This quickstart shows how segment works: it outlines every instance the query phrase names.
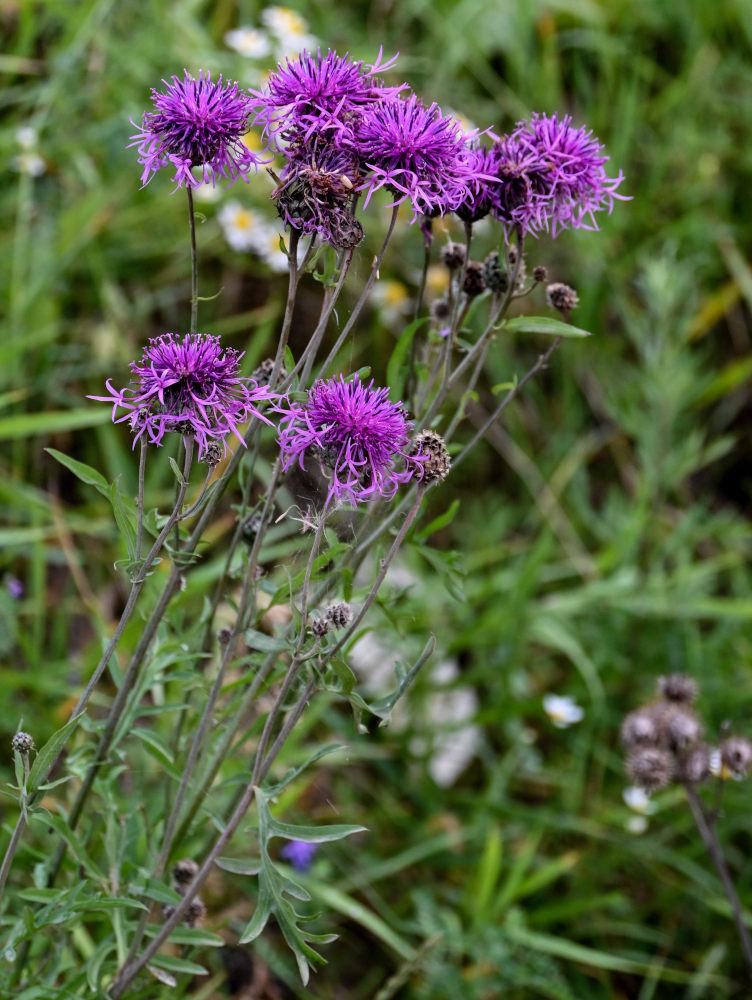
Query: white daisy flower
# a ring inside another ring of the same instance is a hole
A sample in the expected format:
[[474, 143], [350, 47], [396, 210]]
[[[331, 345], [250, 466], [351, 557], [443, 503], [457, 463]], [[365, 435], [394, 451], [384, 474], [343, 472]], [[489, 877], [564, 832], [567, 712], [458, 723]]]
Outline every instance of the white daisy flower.
[[626, 805], [635, 812], [644, 816], [654, 813], [656, 808], [649, 795], [644, 788], [637, 786], [629, 786], [622, 791], [623, 798]]
[[259, 59], [268, 55], [271, 50], [271, 43], [267, 35], [260, 30], [248, 27], [239, 27], [226, 33], [224, 37], [225, 44], [248, 58]]
[[238, 202], [233, 200], [226, 203], [218, 213], [218, 218], [224, 234], [225, 238], [232, 248], [238, 251], [252, 251], [259, 252], [258, 248], [261, 235], [261, 230], [266, 231], [266, 224], [262, 218], [252, 210], [245, 208]]
[[24, 151], [13, 157], [11, 162], [13, 167], [17, 172], [27, 174], [33, 177], [38, 177], [46, 172], [46, 164], [44, 159], [37, 153], [33, 151]]
[[21, 126], [16, 130], [15, 137], [16, 141], [21, 148], [25, 150], [34, 150], [38, 144], [38, 133], [32, 126]]
[[574, 699], [569, 696], [561, 696], [554, 694], [548, 694], [543, 697], [543, 708], [556, 728], [566, 728], [581, 721], [584, 716], [584, 709], [576, 703]]
[[318, 39], [309, 33], [308, 24], [302, 16], [290, 8], [279, 6], [271, 6], [262, 11], [261, 20], [265, 26], [277, 40], [280, 57], [295, 55], [304, 49], [315, 52], [319, 44]]

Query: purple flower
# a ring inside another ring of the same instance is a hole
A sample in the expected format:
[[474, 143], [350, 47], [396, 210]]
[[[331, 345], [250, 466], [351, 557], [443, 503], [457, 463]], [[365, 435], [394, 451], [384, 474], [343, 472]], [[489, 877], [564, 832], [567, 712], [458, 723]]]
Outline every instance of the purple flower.
[[[183, 80], [173, 75], [171, 84], [164, 81], [166, 92], [151, 90], [155, 111], [143, 114], [140, 132], [132, 137], [131, 146], [138, 145], [139, 159], [143, 166], [142, 185], [146, 184], [158, 169], [171, 164], [175, 169], [174, 180], [177, 186], [196, 187], [210, 180], [213, 185], [220, 176], [232, 183], [240, 176], [247, 181], [251, 170], [256, 170], [259, 163], [266, 162], [251, 152], [240, 139], [247, 131], [255, 104], [249, 94], [239, 91], [237, 83], [223, 82], [221, 77], [213, 84], [209, 73], [200, 72], [197, 80], [186, 71]], [[191, 171], [196, 167], [202, 168], [200, 177], [195, 177]]]
[[[223, 442], [231, 431], [244, 444], [239, 426], [255, 417], [270, 423], [253, 404], [277, 398], [271, 390], [239, 375], [239, 363], [243, 355], [232, 349], [223, 349], [218, 337], [203, 334], [185, 335], [181, 341], [170, 333], [150, 340], [140, 362], [132, 362], [130, 366], [134, 377], [131, 386], [116, 390], [107, 380], [108, 396], [91, 396], [87, 398], [113, 403], [113, 420], [117, 423], [128, 420], [135, 434], [134, 443], [145, 433], [149, 442], [160, 446], [165, 433], [172, 431], [193, 436], [198, 444], [198, 457], [201, 458], [212, 441]], [[116, 418], [118, 406], [126, 410], [124, 415]]]
[[289, 861], [293, 868], [300, 872], [305, 872], [310, 868], [319, 845], [315, 843], [310, 843], [298, 840], [292, 840], [283, 846], [280, 852], [280, 856]]
[[306, 136], [326, 128], [339, 132], [346, 128], [353, 113], [358, 109], [398, 92], [401, 88], [387, 88], [375, 77], [376, 73], [390, 69], [396, 60], [396, 56], [382, 63], [382, 48], [373, 66], [365, 66], [362, 61], [353, 61], [348, 54], [341, 56], [330, 49], [324, 57], [319, 49], [315, 55], [304, 51], [294, 60], [289, 59], [270, 76], [265, 91], [255, 93], [257, 100], [257, 121], [263, 124], [265, 132], [286, 132], [291, 129], [301, 131]]
[[485, 217], [495, 206], [498, 198], [500, 159], [500, 147], [496, 141], [491, 147], [485, 146], [479, 138], [473, 138], [466, 143], [466, 155], [470, 179], [467, 194], [456, 209], [456, 214], [463, 220], [472, 223]]
[[628, 200], [628, 196], [615, 193], [623, 178], [623, 173], [612, 179], [605, 174], [604, 165], [608, 160], [600, 143], [586, 127], [574, 128], [568, 115], [559, 121], [557, 115], [549, 116], [536, 114], [528, 121], [520, 122], [511, 135], [500, 140], [496, 152], [499, 164], [498, 175], [502, 181], [496, 192], [495, 213], [509, 229], [518, 228], [524, 233], [550, 229], [553, 237], [564, 228], [598, 229], [593, 213], [605, 209], [610, 213], [615, 199]]
[[358, 245], [363, 237], [363, 229], [352, 213], [352, 196], [361, 179], [357, 159], [352, 152], [316, 138], [309, 142], [298, 140], [287, 151], [288, 161], [272, 197], [276, 200], [279, 213], [287, 225], [305, 234], [319, 233], [323, 240], [338, 248], [349, 248]]
[[444, 116], [436, 104], [426, 108], [414, 94], [406, 99], [396, 98], [380, 102], [364, 110], [354, 138], [355, 146], [364, 164], [372, 173], [362, 186], [367, 192], [365, 206], [375, 190], [385, 186], [395, 197], [394, 205], [409, 199], [416, 214], [435, 215], [444, 214], [457, 208], [469, 194], [474, 177], [473, 168], [460, 124], [454, 119]]
[[357, 376], [347, 382], [341, 377], [317, 381], [309, 391], [307, 401], [275, 407], [282, 415], [279, 440], [284, 470], [289, 469], [296, 460], [303, 469], [307, 451], [316, 454], [330, 479], [329, 498], [355, 503], [393, 497], [399, 486], [412, 478], [420, 461], [408, 454], [412, 426], [402, 405], [390, 402], [387, 389], [363, 385]]
[[16, 600], [19, 600], [24, 597], [25, 589], [22, 581], [13, 574], [6, 574], [4, 580], [6, 590], [11, 597]]

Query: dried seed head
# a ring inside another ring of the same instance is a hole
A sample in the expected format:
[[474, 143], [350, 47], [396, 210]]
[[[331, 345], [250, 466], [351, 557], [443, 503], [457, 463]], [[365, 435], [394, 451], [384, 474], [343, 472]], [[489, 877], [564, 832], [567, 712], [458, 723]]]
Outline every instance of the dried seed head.
[[652, 791], [666, 786], [674, 775], [675, 767], [673, 758], [668, 752], [656, 747], [641, 747], [629, 755], [626, 763], [628, 775], [634, 783], [648, 791]]
[[224, 446], [219, 440], [213, 440], [208, 443], [202, 459], [205, 464], [211, 468], [219, 464], [224, 455]]
[[621, 729], [621, 742], [628, 751], [641, 746], [656, 746], [660, 740], [659, 728], [653, 713], [648, 708], [642, 708], [631, 712], [624, 718]]
[[746, 776], [752, 765], [752, 743], [744, 737], [730, 737], [721, 743], [720, 748], [722, 763], [726, 765], [732, 773], [738, 776]]
[[191, 859], [182, 859], [175, 863], [172, 873], [176, 891], [182, 894], [186, 886], [192, 882], [199, 869], [198, 864]]
[[226, 645], [229, 643], [232, 636], [232, 629], [226, 626], [220, 629], [217, 633], [217, 639], [221, 645]]
[[[267, 386], [270, 382], [274, 367], [274, 360], [271, 358], [266, 358], [252, 373], [251, 378], [256, 382], [258, 386]], [[277, 377], [277, 381], [283, 381], [287, 376], [287, 372], [283, 364], [281, 365]]]
[[352, 620], [352, 611], [350, 605], [346, 602], [340, 602], [329, 605], [325, 610], [325, 617], [335, 629], [342, 629]]
[[483, 275], [485, 286], [491, 291], [497, 294], [502, 294], [507, 291], [509, 284], [508, 274], [504, 265], [500, 259], [498, 251], [493, 251], [488, 254], [483, 264]]
[[31, 735], [22, 731], [17, 731], [12, 738], [12, 750], [26, 757], [34, 747], [34, 741]]
[[709, 747], [705, 745], [700, 745], [691, 749], [680, 762], [679, 769], [680, 779], [686, 783], [697, 784], [704, 782], [711, 775], [711, 756]]
[[206, 914], [206, 907], [200, 897], [196, 896], [190, 903], [183, 917], [183, 922], [186, 927], [192, 928], [196, 926]]
[[678, 673], [664, 676], [659, 678], [657, 686], [659, 694], [668, 701], [690, 705], [694, 703], [698, 694], [696, 682], [688, 676]]
[[329, 621], [325, 618], [311, 618], [309, 625], [312, 632], [317, 638], [323, 638], [328, 633], [330, 626]]
[[486, 284], [484, 278], [484, 264], [480, 262], [470, 261], [467, 265], [463, 286], [463, 291], [469, 298], [473, 298], [483, 293], [486, 289]]
[[422, 455], [426, 460], [417, 465], [416, 477], [423, 483], [431, 484], [443, 481], [451, 470], [451, 461], [443, 438], [433, 430], [424, 430], [417, 435], [410, 450], [410, 454], [415, 456]]
[[441, 262], [451, 271], [458, 270], [464, 264], [466, 253], [466, 248], [461, 244], [450, 241], [442, 247], [441, 254]]
[[438, 327], [443, 327], [450, 321], [452, 309], [447, 298], [439, 298], [434, 301], [431, 306], [431, 317], [434, 323]]
[[672, 706], [671, 710], [664, 714], [664, 730], [667, 744], [674, 750], [682, 750], [698, 742], [703, 737], [703, 727], [695, 714], [688, 709]]
[[546, 266], [539, 265], [534, 268], [533, 273], [533, 277], [536, 283], [545, 283], [548, 279], [548, 272]]
[[563, 283], [556, 282], [547, 286], [546, 291], [546, 295], [547, 301], [550, 307], [562, 313], [565, 317], [577, 306], [579, 301], [578, 296], [574, 289]]

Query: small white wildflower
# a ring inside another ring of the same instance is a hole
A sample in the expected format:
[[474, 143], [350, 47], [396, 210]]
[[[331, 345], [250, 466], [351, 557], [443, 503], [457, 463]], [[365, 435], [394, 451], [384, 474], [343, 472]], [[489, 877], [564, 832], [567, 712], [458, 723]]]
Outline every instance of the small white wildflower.
[[[286, 255], [279, 249], [280, 234], [275, 226], [265, 225], [259, 232], [254, 250], [274, 272], [282, 273], [288, 271], [288, 261]], [[300, 264], [304, 251], [304, 247], [301, 241], [298, 254]]]
[[260, 30], [248, 27], [240, 27], [227, 32], [224, 37], [225, 44], [248, 58], [259, 59], [269, 54], [271, 50], [271, 44], [267, 35]]
[[584, 716], [584, 710], [571, 696], [561, 696], [554, 694], [548, 694], [543, 697], [543, 708], [556, 728], [566, 728], [581, 721]]
[[45, 161], [38, 153], [31, 151], [25, 151], [20, 153], [12, 158], [12, 166], [17, 172], [26, 174], [33, 177], [38, 177], [46, 172], [46, 165]]
[[648, 829], [648, 821], [646, 817], [640, 814], [631, 816], [624, 825], [628, 832], [637, 835], [643, 834]]
[[649, 795], [644, 788], [637, 786], [629, 786], [622, 791], [623, 798], [626, 805], [635, 812], [644, 816], [654, 813], [656, 808]]
[[238, 251], [251, 251], [260, 252], [260, 246], [264, 244], [261, 238], [266, 232], [267, 227], [265, 222], [257, 213], [245, 208], [238, 201], [230, 201], [224, 205], [217, 215], [224, 234], [225, 238], [232, 248]]
[[32, 150], [36, 148], [38, 144], [38, 132], [31, 126], [21, 126], [16, 130], [15, 137], [17, 143], [23, 150]]
[[210, 183], [203, 183], [193, 190], [193, 198], [195, 202], [199, 202], [205, 204], [213, 204], [219, 202], [222, 196], [222, 189]]
[[405, 315], [409, 309], [411, 301], [407, 287], [399, 280], [382, 279], [375, 284], [371, 293], [371, 301], [378, 309], [385, 323], [390, 325], [398, 322], [401, 317]]
[[277, 40], [280, 56], [296, 55], [304, 49], [311, 51], [315, 51], [318, 45], [318, 39], [309, 33], [309, 26], [303, 17], [295, 11], [287, 7], [279, 6], [270, 6], [261, 12], [261, 21]]

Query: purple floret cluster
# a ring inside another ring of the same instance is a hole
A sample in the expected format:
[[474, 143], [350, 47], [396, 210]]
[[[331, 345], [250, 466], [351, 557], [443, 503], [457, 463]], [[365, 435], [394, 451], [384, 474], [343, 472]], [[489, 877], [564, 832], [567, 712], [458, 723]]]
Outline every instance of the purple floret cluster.
[[363, 384], [356, 375], [350, 382], [341, 377], [316, 381], [304, 401], [280, 403], [276, 408], [281, 415], [279, 440], [283, 469], [288, 470], [296, 463], [303, 469], [307, 457], [317, 456], [325, 475], [329, 480], [329, 498], [352, 503], [392, 498], [401, 484], [421, 475], [422, 458], [410, 455], [411, 423], [402, 404], [390, 402], [388, 389]]
[[393, 68], [396, 58], [384, 59], [381, 49], [373, 65], [321, 49], [314, 53], [305, 51], [279, 65], [261, 91], [241, 91], [235, 83], [212, 82], [209, 74], [174, 76], [164, 92], [153, 91], [154, 110], [145, 114], [133, 144], [138, 146], [145, 184], [160, 167], [172, 165], [177, 186], [195, 187], [206, 181], [245, 179], [266, 159], [251, 152], [241, 138], [253, 124], [259, 128], [268, 151], [284, 161], [273, 196], [286, 226], [303, 234], [314, 234], [341, 250], [356, 246], [363, 237], [362, 224], [354, 218], [359, 199], [365, 209], [374, 193], [383, 188], [391, 195], [391, 205], [409, 204], [414, 219], [455, 213], [469, 224], [489, 214], [501, 222], [507, 235], [549, 233], [554, 237], [564, 228], [596, 228], [595, 212], [611, 210], [623, 177], [606, 175], [603, 147], [586, 127], [575, 127], [570, 116], [534, 114], [500, 137], [489, 130], [467, 132], [456, 118], [443, 113], [436, 104], [426, 105], [405, 85], [387, 86], [379, 76]]
[[[232, 432], [244, 444], [240, 426], [255, 418], [271, 423], [255, 405], [277, 398], [268, 386], [258, 386], [253, 380], [241, 377], [239, 365], [243, 355], [232, 349], [222, 347], [218, 337], [201, 334], [184, 336], [182, 340], [169, 333], [149, 341], [140, 360], [130, 363], [133, 379], [130, 386], [118, 390], [107, 380], [108, 396], [90, 396], [95, 400], [112, 402], [114, 422], [129, 421], [134, 434], [134, 443], [144, 435], [149, 443], [160, 446], [167, 432], [177, 432], [194, 438], [198, 446], [198, 458], [202, 457], [212, 442], [219, 442], [224, 450], [226, 437]], [[117, 417], [118, 407], [127, 412]]]

